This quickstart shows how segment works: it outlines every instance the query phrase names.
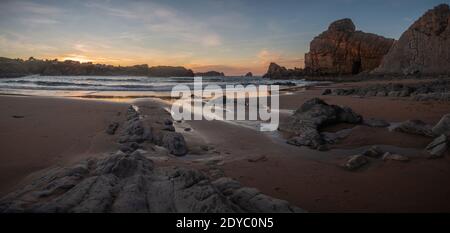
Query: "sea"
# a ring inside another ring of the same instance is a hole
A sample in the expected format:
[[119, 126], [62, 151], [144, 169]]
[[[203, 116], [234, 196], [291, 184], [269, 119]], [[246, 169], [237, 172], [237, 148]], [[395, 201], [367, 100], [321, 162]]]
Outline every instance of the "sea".
[[[169, 96], [172, 89], [175, 85], [183, 84], [193, 89], [194, 77], [161, 77], [127, 76], [49, 76], [31, 75], [17, 78], [0, 78], [0, 94], [15, 95], [48, 96], [102, 98], [123, 97], [127, 97], [131, 98]], [[281, 86], [292, 87], [301, 87], [315, 84], [315, 82], [302, 80], [272, 80], [259, 77], [225, 76], [227, 77], [202, 77], [202, 85], [217, 85], [223, 88], [227, 85], [236, 85], [240, 84], [245, 86], [250, 84], [259, 85], [266, 85], [277, 84]]]

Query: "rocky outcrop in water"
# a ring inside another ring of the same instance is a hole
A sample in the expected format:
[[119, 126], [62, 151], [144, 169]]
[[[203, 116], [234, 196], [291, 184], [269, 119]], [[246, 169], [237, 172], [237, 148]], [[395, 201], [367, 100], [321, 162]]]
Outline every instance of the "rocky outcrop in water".
[[373, 34], [360, 31], [356, 31], [356, 28], [351, 19], [346, 18], [331, 23], [327, 31], [322, 33], [311, 41], [310, 46], [310, 51], [305, 56], [305, 70], [312, 74], [323, 75], [336, 75], [357, 74], [364, 71], [372, 70], [378, 67], [384, 55], [388, 52], [395, 40], [389, 39]]
[[244, 77], [253, 77], [253, 73], [251, 72], [249, 72], [245, 74]]
[[195, 76], [204, 77], [222, 77], [226, 75], [222, 72], [214, 71], [208, 71], [206, 72], [197, 72], [196, 71]]
[[269, 65], [267, 73], [263, 75], [263, 78], [276, 79], [284, 79], [299, 78], [305, 75], [304, 70], [302, 69], [296, 68], [292, 69], [288, 69], [273, 62]]
[[384, 58], [380, 66], [373, 73], [402, 75], [413, 74], [428, 74], [432, 75], [441, 74], [450, 74], [450, 7], [446, 4], [442, 4], [428, 11], [404, 32], [398, 41], [394, 45], [389, 52]]
[[0, 78], [5, 77], [16, 77], [34, 74], [51, 76], [62, 75], [110, 76], [128, 75], [133, 76], [169, 77], [194, 77], [193, 71], [182, 67], [163, 66], [149, 67], [145, 64], [132, 66], [116, 66], [101, 64], [94, 64], [90, 62], [84, 63], [68, 60], [64, 61], [52, 60], [42, 60], [31, 58], [27, 60], [3, 58], [0, 57]]
[[325, 140], [324, 136], [319, 130], [320, 127], [340, 123], [345, 123], [358, 124], [362, 122], [363, 118], [348, 107], [342, 107], [335, 105], [330, 105], [318, 98], [314, 98], [307, 101], [298, 109], [295, 112], [287, 121], [281, 123], [279, 129], [282, 131], [289, 133], [293, 135], [287, 142], [287, 143], [298, 146], [307, 146], [314, 149], [324, 149], [327, 140]]

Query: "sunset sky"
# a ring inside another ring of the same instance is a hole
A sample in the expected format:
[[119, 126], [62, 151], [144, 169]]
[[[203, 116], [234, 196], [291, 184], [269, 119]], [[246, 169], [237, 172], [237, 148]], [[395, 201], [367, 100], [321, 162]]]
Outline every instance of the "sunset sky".
[[219, 0], [137, 1], [10, 1], [0, 0], [0, 56], [14, 58], [26, 58], [31, 57], [49, 59], [57, 58], [61, 60], [68, 59], [118, 65], [148, 64], [152, 65], [182, 65], [197, 71], [215, 70], [224, 72], [228, 75], [241, 75], [251, 71], [256, 74], [265, 73], [269, 62], [273, 61], [288, 67], [302, 67], [304, 54], [309, 48], [309, 42], [318, 34], [326, 29], [330, 22], [345, 17], [352, 18], [358, 29], [397, 39], [410, 24], [427, 10], [440, 3], [450, 2], [443, 0], [438, 1], [430, 0], [369, 0], [365, 1], [347, 0], [324, 1], [320, 0], [308, 1]]

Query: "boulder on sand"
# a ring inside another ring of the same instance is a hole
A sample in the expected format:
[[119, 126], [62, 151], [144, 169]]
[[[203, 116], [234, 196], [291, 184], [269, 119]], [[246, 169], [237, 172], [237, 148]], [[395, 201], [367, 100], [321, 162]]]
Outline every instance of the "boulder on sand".
[[432, 127], [424, 122], [419, 120], [409, 120], [397, 124], [392, 127], [391, 130], [399, 132], [414, 134], [430, 137], [434, 137], [435, 135], [432, 131]]
[[439, 158], [443, 156], [448, 147], [448, 139], [446, 135], [442, 134], [442, 135], [434, 139], [426, 148], [426, 150], [430, 156], [430, 158]]
[[318, 98], [314, 98], [307, 101], [298, 109], [294, 113], [287, 121], [280, 124], [279, 130], [293, 134], [293, 135], [287, 142], [294, 145], [301, 146], [309, 146], [310, 148], [317, 149], [321, 145], [325, 144], [325, 141], [319, 131], [319, 128], [328, 125], [340, 123], [346, 123], [357, 124], [362, 121], [362, 117], [347, 107], [341, 107], [334, 105], [330, 105]]
[[353, 155], [355, 156], [351, 156], [344, 165], [343, 165], [345, 169], [352, 171], [356, 170], [369, 163], [369, 160], [363, 155]]

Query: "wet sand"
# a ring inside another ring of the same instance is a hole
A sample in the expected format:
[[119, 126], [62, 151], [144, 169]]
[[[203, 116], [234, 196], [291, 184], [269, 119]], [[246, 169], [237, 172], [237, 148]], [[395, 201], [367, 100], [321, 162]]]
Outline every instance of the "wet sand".
[[21, 181], [32, 173], [52, 166], [68, 164], [99, 153], [117, 150], [116, 140], [115, 136], [111, 136], [104, 133], [107, 126], [113, 121], [120, 121], [128, 105], [119, 103], [61, 98], [4, 96], [0, 96], [0, 195], [10, 191]]

